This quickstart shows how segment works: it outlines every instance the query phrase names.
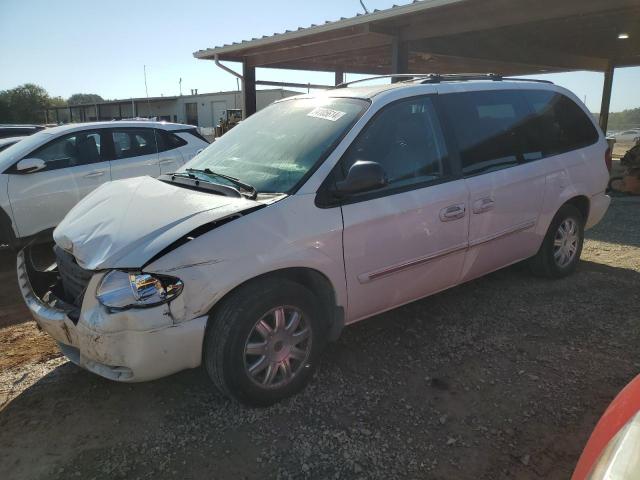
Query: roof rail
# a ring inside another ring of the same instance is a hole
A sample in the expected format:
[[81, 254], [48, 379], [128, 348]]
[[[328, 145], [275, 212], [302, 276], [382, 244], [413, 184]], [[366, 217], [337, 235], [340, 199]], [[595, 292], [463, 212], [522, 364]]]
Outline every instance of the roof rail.
[[505, 80], [510, 81], [536, 82], [541, 83], [553, 84], [553, 82], [546, 80], [506, 77], [496, 74], [491, 73], [481, 74], [474, 73], [458, 74], [439, 74], [430, 73], [426, 74], [394, 74], [374, 76], [342, 83], [333, 88], [345, 88], [353, 84], [377, 79], [390, 78], [401, 78], [405, 79], [400, 83], [411, 83], [418, 82], [422, 84], [437, 83], [448, 81], [467, 81], [482, 80], [501, 81]]
[[368, 77], [361, 79], [355, 80], [348, 82], [344, 82], [334, 87], [335, 88], [345, 88], [350, 85], [377, 79], [392, 78], [404, 78], [408, 81], [412, 81], [419, 78], [427, 77], [434, 74], [388, 74], [386, 75], [379, 75]]
[[468, 74], [430, 74], [427, 79], [421, 81], [420, 83], [439, 83], [443, 81], [467, 81], [480, 80], [503, 81], [503, 80], [510, 81], [515, 81], [534, 82], [552, 84], [554, 83], [547, 80], [522, 78], [504, 77], [500, 75], [491, 73], [483, 74], [478, 74], [470, 73]]

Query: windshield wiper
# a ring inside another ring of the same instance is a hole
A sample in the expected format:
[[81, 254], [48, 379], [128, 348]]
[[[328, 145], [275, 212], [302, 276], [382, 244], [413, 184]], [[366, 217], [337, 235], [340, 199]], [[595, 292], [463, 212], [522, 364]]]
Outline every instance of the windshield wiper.
[[187, 168], [186, 171], [190, 173], [192, 172], [197, 173], [202, 173], [206, 175], [222, 178], [230, 182], [236, 186], [250, 193], [250, 198], [255, 199], [257, 195], [257, 190], [252, 185], [245, 183], [234, 177], [215, 172], [214, 172], [208, 168], [202, 169]]
[[195, 186], [202, 188], [206, 186], [206, 190], [212, 190], [218, 193], [228, 196], [240, 198], [244, 196], [236, 187], [212, 181], [208, 179], [202, 178], [192, 173], [177, 172], [160, 175], [159, 180], [171, 183], [178, 183], [181, 185], [186, 185], [180, 182], [176, 182], [176, 178], [181, 178], [188, 179], [194, 182]]

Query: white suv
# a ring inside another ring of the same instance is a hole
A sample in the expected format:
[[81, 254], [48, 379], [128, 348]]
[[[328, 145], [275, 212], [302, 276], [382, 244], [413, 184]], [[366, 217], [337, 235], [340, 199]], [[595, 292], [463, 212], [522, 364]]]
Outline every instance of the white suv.
[[0, 153], [0, 243], [8, 244], [16, 248], [41, 235], [43, 239], [50, 239], [51, 231], [77, 202], [94, 189], [111, 180], [147, 175], [157, 177], [164, 173], [175, 171], [209, 144], [192, 126], [177, 124], [141, 121], [119, 121], [72, 124], [43, 130], [24, 139]]
[[607, 194], [607, 142], [586, 109], [572, 93], [546, 82], [493, 80], [485, 81], [428, 76], [409, 82], [363, 88], [344, 88], [282, 100], [245, 120], [173, 175], [124, 180], [104, 185], [77, 205], [54, 231], [58, 270], [38, 271], [24, 251], [17, 256], [21, 292], [38, 323], [57, 340], [63, 352], [78, 365], [109, 379], [132, 382], [158, 378], [203, 363], [213, 383], [225, 394], [249, 404], [269, 404], [295, 393], [309, 381], [327, 340], [335, 340], [344, 326], [529, 258], [534, 273], [557, 278], [573, 272], [580, 257], [584, 231], [602, 219], [610, 200]]

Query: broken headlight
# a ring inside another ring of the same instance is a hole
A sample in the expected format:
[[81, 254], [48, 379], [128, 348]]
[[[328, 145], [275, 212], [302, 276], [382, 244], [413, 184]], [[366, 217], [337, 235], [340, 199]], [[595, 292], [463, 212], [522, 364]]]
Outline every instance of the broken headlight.
[[118, 310], [133, 308], [150, 307], [159, 305], [170, 301], [181, 293], [183, 288], [183, 282], [177, 278], [168, 276], [153, 275], [144, 273], [135, 273], [115, 270], [106, 274], [98, 287], [96, 296], [100, 303], [106, 307]]

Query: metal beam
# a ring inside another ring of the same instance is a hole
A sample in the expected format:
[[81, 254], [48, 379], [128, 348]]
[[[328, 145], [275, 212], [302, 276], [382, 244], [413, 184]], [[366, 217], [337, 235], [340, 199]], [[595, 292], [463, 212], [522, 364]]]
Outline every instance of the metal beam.
[[256, 74], [255, 67], [249, 65], [246, 59], [243, 62], [243, 79], [242, 83], [243, 105], [243, 119], [247, 118], [251, 115], [256, 112], [257, 107], [256, 102]]
[[343, 71], [336, 70], [335, 75], [334, 85], [336, 86], [341, 84], [345, 82], [344, 81], [345, 76]]
[[607, 67], [607, 60], [603, 58], [590, 57], [561, 52], [557, 48], [547, 49], [525, 44], [519, 44], [509, 39], [503, 38], [501, 40], [474, 35], [453, 39], [444, 37], [414, 41], [410, 42], [410, 51], [441, 55], [447, 55], [478, 60], [505, 62], [517, 64], [526, 64], [551, 70], [556, 69], [604, 71]]
[[612, 61], [610, 62], [604, 76], [604, 81], [602, 98], [599, 121], [601, 127], [606, 136], [609, 113], [611, 96], [614, 73], [615, 67]]
[[272, 86], [279, 87], [288, 87], [310, 89], [308, 88], [317, 89], [329, 89], [334, 88], [330, 85], [328, 85], [305, 83], [307, 84], [302, 83], [284, 82], [272, 81], [256, 80], [256, 85]]
[[[409, 43], [401, 40], [397, 35], [393, 37], [391, 47], [391, 74], [404, 74], [409, 73]], [[401, 79], [396, 78], [392, 78], [392, 84], [398, 81]]]

